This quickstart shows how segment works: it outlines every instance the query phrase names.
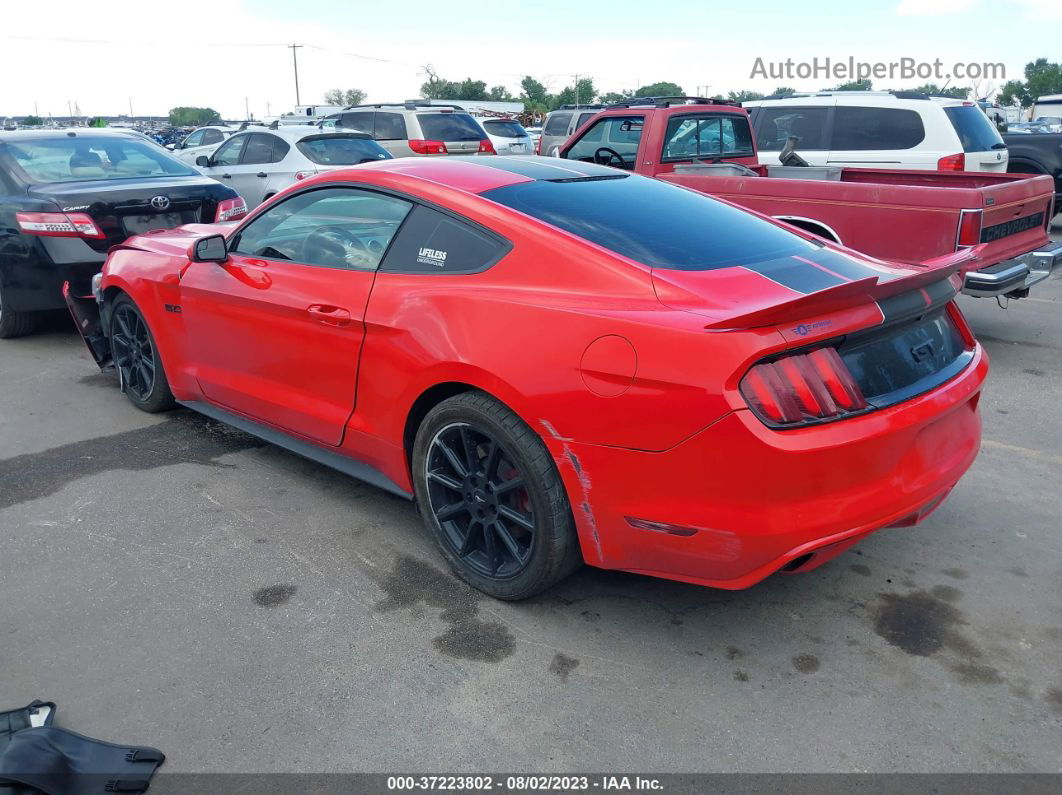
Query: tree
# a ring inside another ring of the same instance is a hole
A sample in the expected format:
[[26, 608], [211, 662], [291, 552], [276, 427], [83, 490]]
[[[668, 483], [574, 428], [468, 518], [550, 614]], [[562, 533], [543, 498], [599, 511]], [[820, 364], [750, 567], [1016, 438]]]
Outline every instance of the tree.
[[504, 85], [497, 85], [490, 88], [488, 92], [488, 99], [492, 101], [498, 101], [511, 102], [518, 101], [508, 90]]
[[635, 97], [635, 92], [630, 89], [626, 89], [620, 92], [610, 92], [600, 95], [599, 101], [604, 104], [609, 104], [626, 101]]
[[220, 121], [221, 117], [219, 113], [211, 108], [197, 107], [174, 107], [169, 112], [169, 121], [172, 126], [180, 127], [189, 126], [200, 126]]
[[1022, 81], [1013, 80], [1006, 83], [1001, 90], [997, 100], [1001, 106], [1008, 106], [1019, 105], [1023, 107], [1028, 107], [1032, 105], [1032, 100], [1025, 85]]
[[659, 82], [642, 86], [636, 89], [633, 96], [642, 97], [686, 96], [685, 92], [682, 87], [675, 83], [671, 82]]
[[934, 83], [927, 83], [910, 90], [916, 92], [926, 94], [932, 96], [939, 96], [960, 99], [966, 99], [969, 93], [969, 89], [960, 87], [942, 88]]
[[869, 79], [862, 79], [840, 84], [832, 88], [824, 89], [830, 91], [868, 91], [872, 90], [872, 81]]
[[519, 99], [524, 102], [525, 110], [536, 112], [545, 112], [549, 107], [549, 96], [544, 84], [536, 80], [530, 76], [525, 76], [521, 81], [521, 86], [522, 92]]
[[[427, 65], [424, 69], [430, 78], [421, 85], [421, 92], [422, 96], [429, 99], [450, 100], [481, 100], [486, 101], [492, 99], [484, 81], [466, 78], [462, 81], [450, 81], [441, 78]], [[499, 86], [494, 88], [505, 91], [504, 87]]]
[[788, 87], [777, 87], [773, 92], [772, 96], [786, 96], [793, 95], [797, 93], [795, 89]]
[[551, 96], [549, 106], [552, 111], [565, 104], [588, 104], [593, 103], [597, 95], [592, 78], [582, 78], [573, 86], [566, 87], [557, 94]]
[[736, 92], [732, 91], [728, 93], [727, 98], [731, 101], [742, 103], [741, 102], [764, 99], [765, 95], [754, 91], [743, 90]]
[[29, 115], [24, 118], [23, 122], [22, 122], [24, 126], [39, 126], [43, 125], [43, 120], [41, 117], [34, 115]]
[[345, 90], [339, 89], [333, 89], [325, 92], [324, 99], [325, 103], [336, 106], [351, 106], [361, 104], [365, 99], [367, 95], [365, 91], [355, 88]]
[[1046, 58], [1039, 58], [1026, 65], [1024, 71], [1025, 81], [1012, 80], [1003, 85], [997, 101], [1003, 106], [1020, 105], [1027, 108], [1031, 106], [1039, 96], [1062, 93], [1062, 63], [1049, 62]]

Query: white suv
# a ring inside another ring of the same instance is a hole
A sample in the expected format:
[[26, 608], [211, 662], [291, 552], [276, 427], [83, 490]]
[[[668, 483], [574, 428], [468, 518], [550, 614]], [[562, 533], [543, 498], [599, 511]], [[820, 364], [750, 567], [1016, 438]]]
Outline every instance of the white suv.
[[956, 99], [931, 97], [913, 92], [880, 92], [840, 91], [772, 98], [742, 103], [750, 114], [761, 162], [768, 164], [778, 162], [778, 155], [790, 135], [798, 138], [797, 153], [811, 165], [851, 166], [869, 168], [1007, 172], [1008, 150], [994, 125], [976, 104]]

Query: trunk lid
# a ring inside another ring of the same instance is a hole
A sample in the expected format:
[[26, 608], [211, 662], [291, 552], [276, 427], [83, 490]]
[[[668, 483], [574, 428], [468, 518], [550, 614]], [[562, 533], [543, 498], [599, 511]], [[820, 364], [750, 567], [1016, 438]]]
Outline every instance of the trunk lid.
[[232, 190], [212, 180], [195, 176], [120, 180], [55, 183], [31, 187], [28, 192], [32, 197], [53, 201], [62, 212], [75, 212], [90, 215], [106, 236], [102, 239], [85, 239], [86, 243], [97, 251], [104, 252], [131, 236], [159, 229], [168, 229], [184, 224], [213, 221], [219, 200], [236, 196]]

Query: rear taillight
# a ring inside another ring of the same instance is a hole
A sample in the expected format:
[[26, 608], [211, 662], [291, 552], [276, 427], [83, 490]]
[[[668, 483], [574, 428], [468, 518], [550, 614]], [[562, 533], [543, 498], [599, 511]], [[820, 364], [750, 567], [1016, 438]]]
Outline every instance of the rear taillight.
[[960, 215], [956, 248], [975, 246], [980, 243], [983, 217], [983, 210], [961, 210]]
[[247, 213], [246, 203], [242, 197], [221, 200], [218, 204], [214, 221], [219, 222], [234, 220], [245, 216]]
[[447, 149], [445, 143], [441, 141], [410, 139], [407, 143], [415, 153], [428, 155], [433, 154], [447, 154]]
[[90, 216], [80, 213], [51, 213], [17, 212], [16, 219], [20, 230], [28, 234], [50, 237], [78, 237], [94, 239], [102, 239], [106, 237]]
[[937, 169], [943, 171], [965, 171], [965, 157], [964, 152], [952, 155], [943, 157], [938, 160]]
[[496, 154], [496, 151], [492, 143], [489, 139], [484, 139], [480, 141], [478, 152], [481, 154]]
[[839, 418], [866, 409], [868, 405], [859, 387], [834, 347], [823, 347], [807, 353], [787, 356], [771, 362], [764, 362], [753, 366], [741, 381], [740, 392], [754, 412], [769, 425], [789, 427]]
[[301, 170], [294, 173], [294, 178], [296, 181], [300, 181], [316, 175], [316, 171]]

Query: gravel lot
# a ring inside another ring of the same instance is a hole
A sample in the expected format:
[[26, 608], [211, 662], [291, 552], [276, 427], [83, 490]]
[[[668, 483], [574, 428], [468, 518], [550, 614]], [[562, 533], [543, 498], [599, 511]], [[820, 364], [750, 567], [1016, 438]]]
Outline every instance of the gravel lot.
[[921, 527], [881, 532], [812, 574], [773, 578], [746, 592], [728, 593], [588, 568], [531, 603], [503, 604], [482, 597], [448, 575], [410, 504], [185, 411], [157, 418], [137, 412], [93, 366], [80, 340], [60, 317], [46, 333], [0, 346], [0, 709], [19, 707], [36, 697], [57, 701], [59, 724], [102, 739], [156, 745], [167, 753], [166, 771], [681, 771], [1059, 771], [1062, 742], [1062, 429], [1062, 279], [1055, 279], [1003, 312], [992, 301], [964, 299], [963, 306], [993, 361], [982, 408], [985, 427], [982, 455], [942, 509]]

